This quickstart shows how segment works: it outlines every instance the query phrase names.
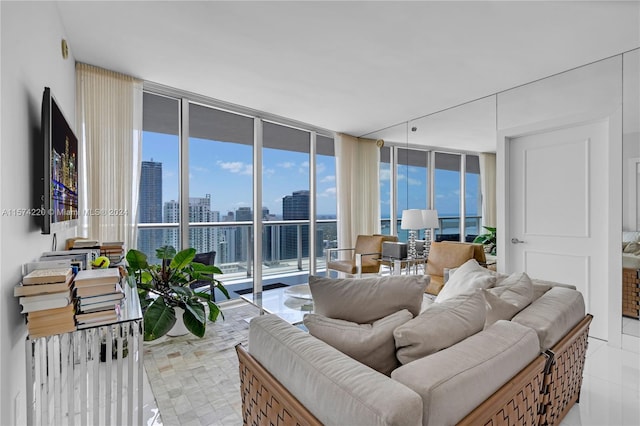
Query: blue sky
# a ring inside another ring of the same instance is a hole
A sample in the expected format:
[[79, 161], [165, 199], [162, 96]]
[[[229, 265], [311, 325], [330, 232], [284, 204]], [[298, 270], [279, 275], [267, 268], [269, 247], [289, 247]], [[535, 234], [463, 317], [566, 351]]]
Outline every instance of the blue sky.
[[[192, 138], [190, 142], [189, 162], [190, 166], [190, 197], [202, 197], [211, 193], [212, 204], [211, 208], [223, 214], [241, 207], [252, 206], [252, 146]], [[309, 154], [266, 148], [263, 152], [263, 205], [276, 215], [282, 215], [282, 198], [297, 190], [309, 190]], [[143, 160], [163, 162], [163, 202], [177, 200], [179, 183], [178, 152], [178, 136], [144, 132], [143, 139]], [[426, 168], [398, 166], [398, 200], [399, 210], [406, 208], [426, 208]], [[317, 215], [336, 215], [335, 180], [335, 162], [333, 157], [317, 156]], [[441, 216], [456, 215], [459, 209], [459, 195], [460, 191], [459, 174], [452, 171], [436, 170], [436, 208]], [[384, 169], [381, 173], [381, 212], [383, 218], [389, 216], [389, 171]], [[479, 190], [476, 175], [467, 181], [467, 199], [477, 199]], [[467, 202], [467, 214], [477, 214], [477, 203]]]
[[[211, 208], [223, 214], [241, 207], [252, 206], [252, 164], [253, 158], [252, 147], [248, 145], [220, 142], [193, 138], [190, 142], [189, 160], [190, 176], [190, 197], [203, 197], [207, 194], [211, 194], [212, 204]], [[309, 189], [309, 154], [273, 149], [263, 149], [263, 206], [268, 208], [272, 214], [282, 215], [282, 198], [296, 191]], [[163, 201], [176, 200], [178, 196], [179, 175], [178, 162], [178, 136], [144, 132], [143, 139], [143, 160], [163, 162]], [[335, 180], [335, 162], [333, 157], [318, 156], [316, 167], [317, 171], [317, 215], [336, 215]]]

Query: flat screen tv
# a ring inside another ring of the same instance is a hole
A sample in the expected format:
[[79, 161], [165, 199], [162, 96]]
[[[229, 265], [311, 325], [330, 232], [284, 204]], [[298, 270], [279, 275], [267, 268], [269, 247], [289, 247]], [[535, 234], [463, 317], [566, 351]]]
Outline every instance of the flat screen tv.
[[43, 138], [44, 169], [43, 178], [44, 193], [42, 197], [42, 234], [48, 234], [60, 224], [74, 225], [78, 218], [78, 140], [75, 135], [51, 92], [50, 88], [45, 87], [42, 105], [41, 133]]

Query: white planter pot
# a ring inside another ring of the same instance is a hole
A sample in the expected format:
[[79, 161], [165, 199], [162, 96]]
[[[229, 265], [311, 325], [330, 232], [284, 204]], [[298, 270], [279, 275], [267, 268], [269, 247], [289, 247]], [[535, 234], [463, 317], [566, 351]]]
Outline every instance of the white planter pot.
[[185, 335], [189, 333], [189, 331], [186, 327], [184, 323], [183, 318], [184, 310], [175, 306], [176, 322], [172, 328], [167, 333], [168, 336], [175, 337]]

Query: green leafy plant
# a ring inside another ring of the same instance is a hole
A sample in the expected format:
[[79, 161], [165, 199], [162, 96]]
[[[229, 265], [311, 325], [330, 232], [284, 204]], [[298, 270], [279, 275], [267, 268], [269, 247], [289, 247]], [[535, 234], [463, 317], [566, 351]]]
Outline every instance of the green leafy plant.
[[199, 337], [204, 337], [207, 319], [203, 303], [207, 303], [209, 310], [208, 320], [215, 322], [220, 314], [224, 317], [219, 307], [208, 293], [194, 291], [189, 285], [196, 281], [207, 281], [215, 285], [229, 299], [229, 294], [221, 282], [214, 278], [214, 274], [222, 274], [221, 270], [213, 265], [206, 265], [193, 261], [197, 250], [190, 248], [177, 252], [173, 246], [164, 246], [156, 250], [156, 256], [162, 263], [158, 265], [152, 265], [148, 263], [146, 254], [134, 249], [128, 251], [126, 257], [127, 262], [128, 282], [132, 287], [137, 286], [143, 310], [144, 332], [144, 341], [154, 340], [166, 334], [176, 323], [176, 307], [184, 309], [183, 320], [186, 328], [193, 334]]
[[486, 246], [486, 251], [493, 255], [496, 255], [497, 242], [496, 237], [496, 228], [494, 227], [483, 226], [484, 229], [488, 231], [487, 233], [481, 234], [476, 237], [473, 241], [473, 243], [480, 243]]

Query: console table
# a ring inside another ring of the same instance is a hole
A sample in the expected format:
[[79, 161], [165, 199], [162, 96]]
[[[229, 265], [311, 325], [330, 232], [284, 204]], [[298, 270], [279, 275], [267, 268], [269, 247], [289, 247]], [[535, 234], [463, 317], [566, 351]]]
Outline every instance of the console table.
[[143, 425], [142, 413], [143, 401], [143, 328], [142, 313], [136, 289], [124, 284], [125, 298], [122, 302], [118, 320], [112, 323], [67, 333], [33, 339], [26, 337], [27, 425], [110, 425]]

